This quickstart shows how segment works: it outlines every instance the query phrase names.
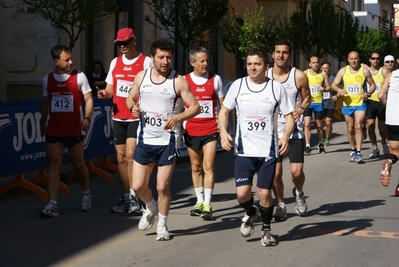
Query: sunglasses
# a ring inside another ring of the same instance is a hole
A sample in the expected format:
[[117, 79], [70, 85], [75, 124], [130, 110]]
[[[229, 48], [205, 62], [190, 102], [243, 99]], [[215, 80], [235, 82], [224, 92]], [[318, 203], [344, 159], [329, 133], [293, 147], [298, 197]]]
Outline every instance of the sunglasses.
[[369, 59], [374, 60], [379, 60], [381, 58], [377, 57], [372, 57]]
[[128, 46], [132, 39], [130, 39], [126, 41], [119, 41], [115, 42], [116, 45], [120, 47], [121, 45], [122, 47], [122, 45], [126, 47], [127, 46]]
[[393, 64], [395, 62], [393, 61], [385, 61], [385, 63], [389, 63]]

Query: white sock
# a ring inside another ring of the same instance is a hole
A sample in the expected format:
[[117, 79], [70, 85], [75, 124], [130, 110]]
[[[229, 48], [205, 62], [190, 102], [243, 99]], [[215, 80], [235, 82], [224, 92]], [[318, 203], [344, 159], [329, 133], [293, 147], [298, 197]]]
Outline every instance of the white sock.
[[158, 213], [158, 217], [159, 217], [158, 221], [158, 225], [162, 225], [162, 224], [166, 225], [167, 221], [167, 217], [169, 216], [160, 215], [162, 214]]
[[282, 203], [278, 203], [278, 206], [282, 208], [284, 208], [286, 206], [284, 202], [280, 202]]
[[57, 201], [53, 200], [50, 199], [49, 203], [57, 206], [58, 205]]
[[310, 147], [310, 144], [306, 144], [306, 147]]
[[146, 208], [152, 212], [155, 213], [159, 212], [158, 211], [157, 202], [153, 199], [149, 202], [144, 204], [146, 204]]
[[297, 196], [301, 196], [302, 195], [302, 191], [300, 192], [295, 189], [296, 195]]
[[136, 197], [136, 194], [134, 190], [132, 189], [130, 189], [130, 195], [134, 195], [132, 196]]
[[195, 193], [197, 198], [197, 202], [202, 202], [200, 203], [204, 202], [204, 187], [197, 187], [199, 188], [194, 188]]
[[213, 190], [212, 188], [204, 188], [204, 204], [210, 205], [211, 203], [212, 196]]

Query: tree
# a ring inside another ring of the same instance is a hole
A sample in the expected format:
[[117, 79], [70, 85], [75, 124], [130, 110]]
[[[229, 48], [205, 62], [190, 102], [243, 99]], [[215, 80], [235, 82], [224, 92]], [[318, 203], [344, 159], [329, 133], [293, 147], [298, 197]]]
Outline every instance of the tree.
[[261, 37], [259, 46], [264, 50], [269, 53], [273, 53], [274, 51], [275, 43], [279, 40], [290, 40], [291, 27], [288, 21], [287, 17], [281, 18], [280, 14], [273, 16], [269, 16], [265, 23], [265, 25], [263, 28], [263, 33]]
[[371, 53], [375, 51], [379, 53], [383, 56], [388, 54], [392, 54], [394, 51], [394, 39], [387, 34], [380, 31], [376, 29], [365, 29], [367, 30], [357, 32], [357, 46], [356, 51], [358, 51], [360, 55], [362, 62], [368, 64], [368, 59]]
[[329, 50], [332, 55], [340, 62], [345, 62], [350, 51], [356, 50], [357, 41], [356, 36], [359, 29], [359, 21], [356, 17], [354, 20], [349, 11], [344, 10], [337, 12], [335, 26], [330, 29], [331, 36]]
[[223, 18], [219, 33], [221, 40], [226, 51], [234, 54], [236, 63], [236, 72], [238, 77], [241, 77], [244, 73], [243, 64], [243, 60], [250, 49], [256, 47], [263, 47], [262, 42], [265, 38], [265, 13], [263, 7], [256, 7], [253, 13], [247, 7], [242, 18], [239, 17], [232, 5], [231, 4], [229, 10]]
[[304, 56], [307, 60], [312, 56], [322, 57], [329, 54], [330, 41], [336, 37], [331, 35], [331, 28], [335, 26], [335, 22], [336, 10], [334, 2], [331, 0], [313, 0], [310, 6], [308, 0], [301, 0], [298, 9], [294, 12], [290, 18], [292, 34], [291, 40]]
[[[159, 24], [147, 17], [146, 19], [149, 23], [162, 30], [166, 30], [170, 38], [174, 38], [176, 47], [181, 44], [183, 54], [182, 57], [182, 70], [186, 71], [188, 49], [193, 40], [200, 40], [218, 28], [218, 23], [221, 17], [225, 15], [228, 9], [228, 0], [156, 0], [142, 0], [150, 9], [155, 15], [156, 18], [159, 22]], [[175, 59], [175, 64], [179, 63]], [[177, 65], [176, 69], [180, 70]]]
[[11, 6], [7, 6], [8, 8], [26, 4], [34, 9], [35, 13], [48, 20], [53, 27], [63, 30], [69, 36], [69, 48], [72, 50], [80, 35], [86, 28], [89, 23], [98, 23], [104, 21], [109, 13], [116, 10], [116, 0], [105, 1], [103, 0], [72, 0], [68, 1], [62, 0], [20, 0], [23, 2]]

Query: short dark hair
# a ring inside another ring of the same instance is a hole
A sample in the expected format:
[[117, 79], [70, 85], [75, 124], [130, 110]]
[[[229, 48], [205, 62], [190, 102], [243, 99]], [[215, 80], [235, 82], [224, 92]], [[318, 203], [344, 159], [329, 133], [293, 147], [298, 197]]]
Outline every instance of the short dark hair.
[[52, 56], [53, 59], [59, 59], [62, 52], [70, 52], [70, 51], [69, 47], [68, 47], [64, 45], [56, 45], [56, 46], [52, 48], [50, 52]]
[[325, 61], [321, 63], [320, 66], [323, 66], [325, 64], [329, 65], [330, 69], [331, 67], [331, 66], [330, 62]]
[[173, 55], [174, 49], [174, 43], [170, 40], [166, 38], [160, 38], [155, 40], [154, 40], [151, 46], [151, 55], [154, 56], [155, 56], [157, 49], [169, 51], [171, 51]]
[[288, 49], [289, 54], [291, 54], [292, 48], [292, 43], [290, 41], [286, 40], [278, 40], [275, 42], [275, 46], [281, 45], [285, 45], [288, 46], [289, 50]]
[[247, 53], [246, 58], [249, 56], [254, 56], [256, 55], [260, 57], [263, 61], [266, 66], [268, 63], [268, 57], [267, 53], [263, 50], [259, 48], [254, 48], [250, 49]]

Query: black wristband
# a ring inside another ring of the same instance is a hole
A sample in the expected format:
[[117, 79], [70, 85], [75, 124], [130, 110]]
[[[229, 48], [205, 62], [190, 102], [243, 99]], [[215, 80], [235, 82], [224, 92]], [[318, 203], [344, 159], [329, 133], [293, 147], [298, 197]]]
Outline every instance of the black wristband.
[[86, 119], [90, 124], [91, 122], [91, 118], [89, 117], [84, 117], [84, 119]]
[[132, 112], [132, 111], [134, 107], [135, 106], [131, 106], [129, 110], [130, 110], [131, 114]]
[[306, 110], [304, 107], [300, 106], [301, 109]]

